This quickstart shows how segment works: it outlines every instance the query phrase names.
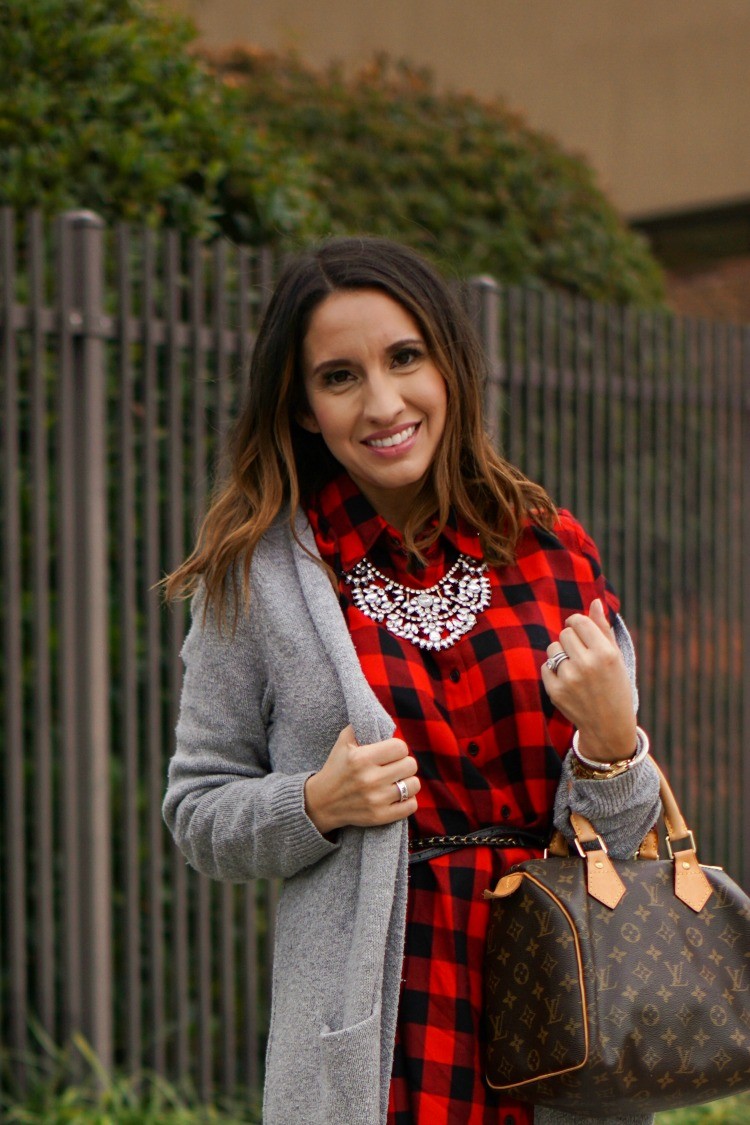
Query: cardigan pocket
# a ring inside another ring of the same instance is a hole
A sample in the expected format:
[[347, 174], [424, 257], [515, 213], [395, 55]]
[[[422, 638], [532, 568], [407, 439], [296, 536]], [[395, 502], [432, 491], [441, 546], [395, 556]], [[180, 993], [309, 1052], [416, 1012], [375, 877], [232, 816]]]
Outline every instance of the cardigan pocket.
[[319, 1119], [330, 1122], [344, 1122], [348, 1125], [377, 1125], [380, 1120], [381, 1075], [380, 1070], [381, 1005], [379, 1000], [372, 1014], [360, 1022], [340, 1030], [332, 1030], [324, 1025], [320, 1036], [322, 1056], [321, 1076], [322, 1084], [321, 1092], [324, 1112]]

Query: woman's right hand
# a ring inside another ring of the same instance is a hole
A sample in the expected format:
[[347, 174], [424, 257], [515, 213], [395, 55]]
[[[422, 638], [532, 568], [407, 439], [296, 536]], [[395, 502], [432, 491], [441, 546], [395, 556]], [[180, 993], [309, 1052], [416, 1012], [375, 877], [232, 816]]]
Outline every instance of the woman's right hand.
[[[349, 725], [341, 732], [324, 766], [307, 780], [305, 787], [305, 802], [307, 814], [320, 833], [325, 835], [338, 828], [350, 825], [364, 827], [383, 825], [405, 819], [417, 810], [416, 795], [421, 787], [417, 776], [417, 762], [409, 753], [407, 745], [401, 739], [393, 738], [362, 746], [357, 744], [353, 728]], [[404, 781], [408, 787], [409, 798], [401, 801], [396, 781]]]

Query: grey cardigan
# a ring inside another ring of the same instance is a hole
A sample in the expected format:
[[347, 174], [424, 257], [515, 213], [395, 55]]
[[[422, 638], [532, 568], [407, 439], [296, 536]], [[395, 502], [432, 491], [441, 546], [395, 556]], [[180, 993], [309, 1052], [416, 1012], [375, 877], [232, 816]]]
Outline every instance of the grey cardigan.
[[[320, 835], [305, 813], [304, 783], [325, 761], [341, 730], [350, 722], [362, 745], [392, 736], [394, 725], [365, 680], [330, 581], [320, 566], [296, 544], [286, 521], [276, 523], [257, 549], [252, 564], [250, 609], [240, 615], [236, 631], [219, 630], [211, 613], [202, 625], [203, 597], [196, 594], [192, 625], [182, 651], [186, 674], [163, 812], [176, 841], [191, 866], [211, 877], [238, 883], [262, 876], [285, 879], [278, 907], [263, 1125], [381, 1125], [386, 1118], [403, 951], [407, 886], [407, 830], [404, 822], [374, 829], [345, 828], [333, 843]], [[607, 783], [573, 781], [564, 767], [556, 818], [564, 824], [568, 804], [596, 817], [601, 832], [617, 837], [622, 851], [633, 851], [657, 816], [658, 788], [653, 769], [647, 763]], [[297, 531], [313, 554], [317, 554], [310, 529], [301, 521]], [[623, 625], [617, 636], [632, 667], [632, 647]]]

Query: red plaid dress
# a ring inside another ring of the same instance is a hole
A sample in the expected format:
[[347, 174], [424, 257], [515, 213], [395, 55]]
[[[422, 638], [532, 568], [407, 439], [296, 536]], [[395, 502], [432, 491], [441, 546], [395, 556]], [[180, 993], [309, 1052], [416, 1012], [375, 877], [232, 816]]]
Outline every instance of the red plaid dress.
[[[515, 565], [490, 570], [491, 602], [472, 630], [447, 649], [428, 652], [388, 632], [353, 606], [346, 573], [366, 555], [381, 572], [407, 586], [426, 588], [437, 584], [460, 553], [481, 560], [479, 537], [459, 520], [453, 518], [430, 553], [427, 567], [409, 574], [400, 534], [380, 517], [345, 472], [329, 483], [307, 508], [320, 554], [340, 577], [340, 600], [365, 676], [420, 765], [419, 809], [410, 822], [410, 837], [465, 833], [494, 824], [548, 833], [561, 760], [571, 743], [572, 727], [551, 705], [541, 684], [540, 667], [570, 612], [586, 611], [594, 598], [603, 596], [612, 613], [619, 603], [602, 576], [596, 547], [573, 517], [562, 511], [553, 532], [528, 524], [520, 540]], [[534, 854], [526, 849], [464, 848], [410, 867], [405, 959], [388, 1115], [388, 1125], [531, 1125], [532, 1109], [500, 1095], [484, 1083], [481, 1050], [482, 969], [488, 911], [481, 895], [513, 864]]]

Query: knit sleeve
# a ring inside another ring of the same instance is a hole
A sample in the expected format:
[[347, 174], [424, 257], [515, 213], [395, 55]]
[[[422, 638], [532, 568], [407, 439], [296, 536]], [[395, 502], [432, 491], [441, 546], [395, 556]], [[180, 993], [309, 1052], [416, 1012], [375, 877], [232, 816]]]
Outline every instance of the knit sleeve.
[[304, 783], [313, 771], [286, 774], [270, 769], [266, 729], [270, 719], [269, 688], [251, 614], [240, 614], [234, 636], [227, 627], [220, 631], [210, 610], [203, 622], [204, 597], [199, 591], [192, 606], [192, 624], [181, 653], [185, 671], [176, 737], [176, 750], [170, 764], [162, 815], [189, 864], [209, 877], [238, 883], [257, 877], [288, 877], [336, 850], [337, 846], [321, 835], [305, 812]]

